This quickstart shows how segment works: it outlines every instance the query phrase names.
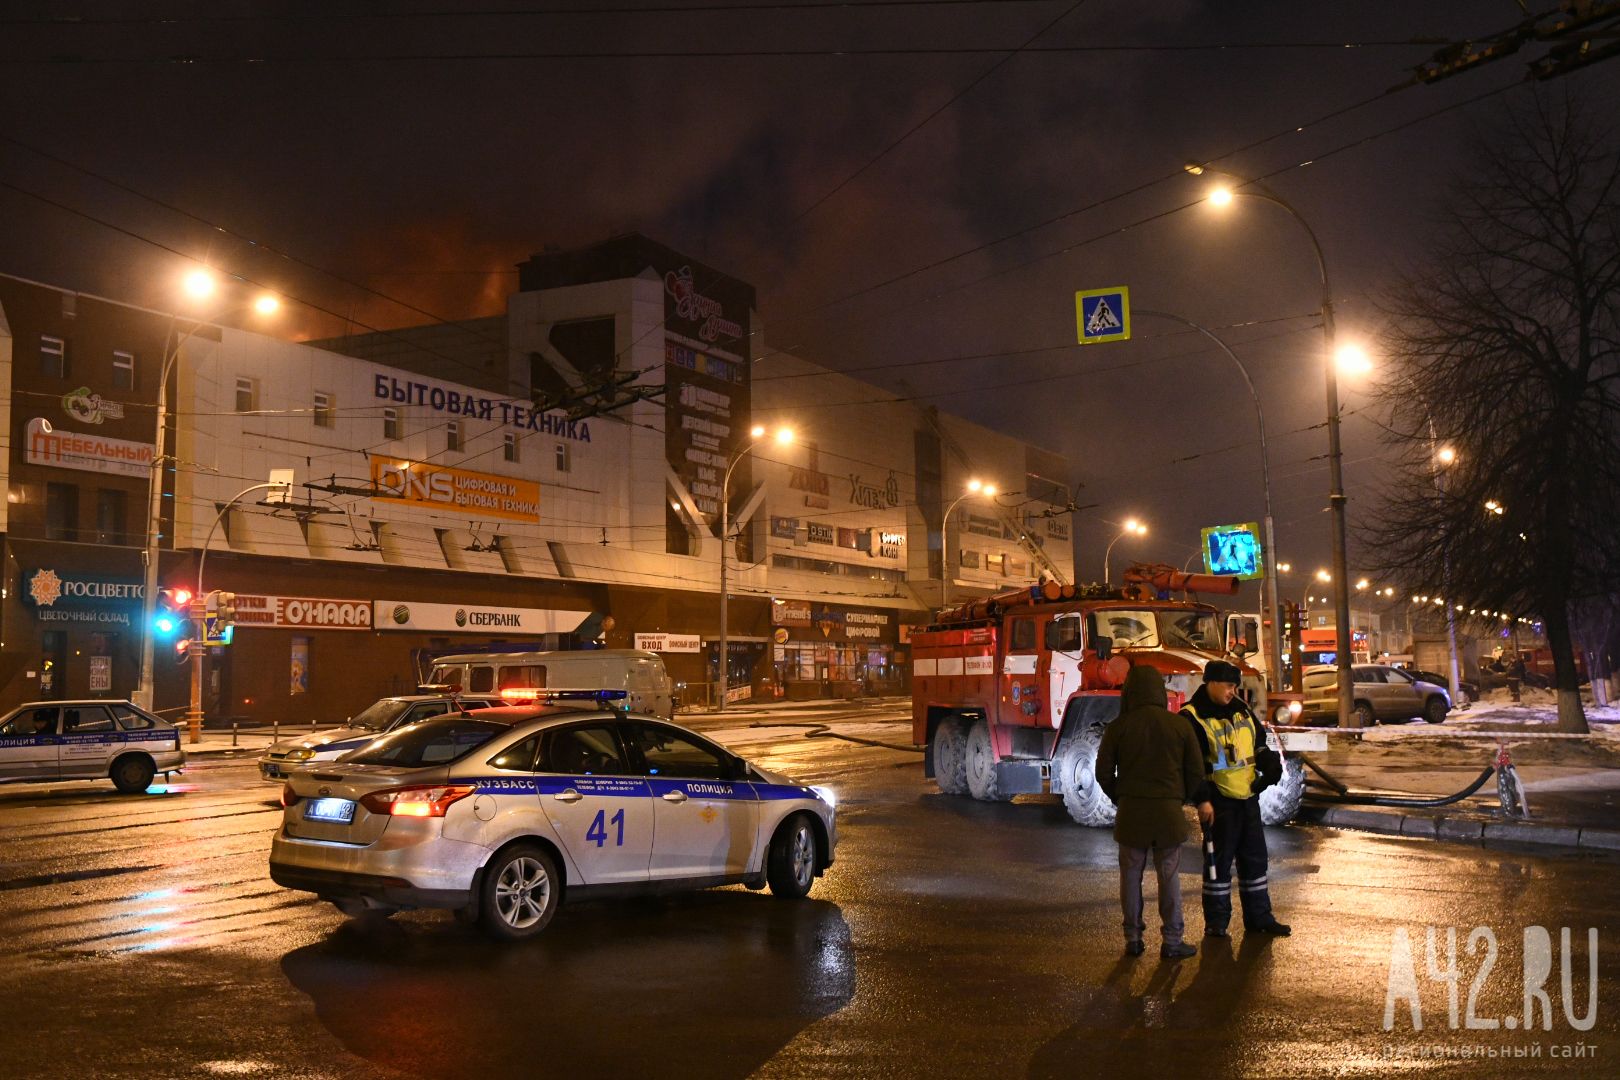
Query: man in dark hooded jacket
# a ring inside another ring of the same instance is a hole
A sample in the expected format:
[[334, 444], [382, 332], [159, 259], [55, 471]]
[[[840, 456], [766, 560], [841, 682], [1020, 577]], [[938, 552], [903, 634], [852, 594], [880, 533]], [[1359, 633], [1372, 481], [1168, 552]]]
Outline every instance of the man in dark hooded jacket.
[[1114, 836], [1119, 844], [1121, 901], [1127, 954], [1135, 957], [1144, 951], [1142, 877], [1150, 853], [1156, 870], [1163, 937], [1160, 954], [1165, 960], [1194, 956], [1196, 947], [1182, 943], [1184, 929], [1178, 873], [1181, 847], [1189, 832], [1183, 806], [1192, 800], [1204, 782], [1203, 762], [1195, 735], [1184, 720], [1168, 710], [1163, 676], [1153, 667], [1139, 665], [1131, 667], [1122, 690], [1119, 717], [1105, 729], [1098, 752], [1096, 776], [1103, 791], [1117, 806]]

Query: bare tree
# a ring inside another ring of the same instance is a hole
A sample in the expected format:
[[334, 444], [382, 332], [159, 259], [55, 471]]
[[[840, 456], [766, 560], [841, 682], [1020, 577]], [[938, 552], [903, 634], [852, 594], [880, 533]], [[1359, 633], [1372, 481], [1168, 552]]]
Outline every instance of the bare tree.
[[1620, 158], [1611, 132], [1600, 131], [1576, 102], [1541, 96], [1521, 110], [1505, 112], [1488, 136], [1477, 139], [1475, 166], [1455, 184], [1447, 203], [1445, 224], [1419, 266], [1400, 278], [1384, 302], [1389, 321], [1383, 344], [1395, 372], [1384, 395], [1391, 415], [1386, 437], [1400, 450], [1397, 474], [1375, 523], [1361, 530], [1377, 563], [1417, 587], [1442, 588], [1447, 604], [1459, 601], [1541, 620], [1553, 655], [1560, 730], [1586, 732], [1572, 639], [1571, 605], [1620, 595], [1620, 289]]

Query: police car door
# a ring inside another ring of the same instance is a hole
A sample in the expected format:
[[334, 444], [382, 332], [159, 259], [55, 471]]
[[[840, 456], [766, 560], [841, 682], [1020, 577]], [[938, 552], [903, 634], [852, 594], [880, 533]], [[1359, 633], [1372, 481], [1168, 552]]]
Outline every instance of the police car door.
[[114, 751], [122, 748], [111, 715], [105, 707], [96, 705], [62, 707], [62, 736], [58, 759], [59, 773], [63, 778], [101, 776], [107, 772]]
[[746, 873], [758, 836], [760, 807], [751, 784], [737, 780], [736, 759], [719, 748], [665, 725], [632, 721], [626, 723], [627, 741], [646, 773], [656, 821], [650, 876], [655, 880], [713, 877]]
[[538, 794], [544, 813], [588, 885], [646, 882], [654, 832], [654, 810], [646, 781], [627, 766], [624, 750], [612, 721], [597, 721], [548, 730], [544, 733], [536, 779]]
[[58, 726], [60, 709], [57, 705], [22, 709], [0, 728], [0, 779], [40, 779], [55, 776], [58, 754]]

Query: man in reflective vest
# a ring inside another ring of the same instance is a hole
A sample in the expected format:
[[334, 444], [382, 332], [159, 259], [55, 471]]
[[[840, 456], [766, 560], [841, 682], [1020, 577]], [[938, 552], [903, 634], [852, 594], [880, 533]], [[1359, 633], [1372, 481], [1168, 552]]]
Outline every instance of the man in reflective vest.
[[1287, 937], [1291, 928], [1277, 920], [1272, 911], [1267, 880], [1267, 852], [1258, 799], [1256, 759], [1265, 744], [1262, 728], [1246, 704], [1236, 696], [1242, 673], [1233, 663], [1214, 659], [1205, 666], [1204, 683], [1180, 712], [1189, 718], [1203, 751], [1207, 778], [1197, 807], [1204, 834], [1206, 862], [1202, 896], [1206, 936], [1226, 937], [1232, 912], [1232, 867], [1235, 859], [1245, 929], [1257, 933]]

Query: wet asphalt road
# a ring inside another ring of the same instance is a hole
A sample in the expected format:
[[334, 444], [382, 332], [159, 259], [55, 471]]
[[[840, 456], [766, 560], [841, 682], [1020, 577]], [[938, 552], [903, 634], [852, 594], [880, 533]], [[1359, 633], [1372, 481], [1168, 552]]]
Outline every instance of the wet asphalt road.
[[[442, 913], [406, 913], [379, 925], [348, 922], [332, 908], [269, 882], [265, 854], [280, 811], [246, 758], [201, 760], [173, 788], [125, 798], [103, 783], [0, 788], [0, 1001], [0, 1058], [7, 1076], [489, 1077], [767, 1077], [1613, 1075], [1620, 1071], [1619, 861], [1550, 858], [1300, 828], [1271, 832], [1273, 897], [1296, 936], [1275, 942], [1236, 937], [1180, 964], [1121, 959], [1114, 844], [1107, 833], [1076, 828], [1049, 797], [996, 806], [937, 795], [921, 778], [917, 754], [732, 726], [721, 737], [765, 766], [840, 792], [839, 860], [804, 903], [731, 889], [675, 898], [592, 903], [564, 909], [542, 939], [515, 947], [494, 945]], [[1459, 928], [1459, 1026], [1476, 981], [1478, 1018], [1520, 1017], [1524, 925], [1551, 927], [1553, 1031], [1451, 1030], [1444, 985], [1425, 973], [1425, 926]], [[1600, 976], [1595, 1027], [1576, 1032], [1564, 1016], [1557, 947], [1562, 926], [1575, 928], [1572, 985], [1576, 1017], [1587, 1011], [1587, 927], [1598, 927]], [[1411, 940], [1425, 1028], [1415, 1033], [1403, 999], [1392, 1032], [1382, 1030], [1393, 943], [1402, 927]], [[1490, 927], [1501, 949], [1489, 972], [1466, 948], [1474, 927]], [[1198, 853], [1185, 850], [1183, 889], [1196, 906]], [[1540, 1053], [1541, 1057], [1434, 1057], [1463, 1051]]]

